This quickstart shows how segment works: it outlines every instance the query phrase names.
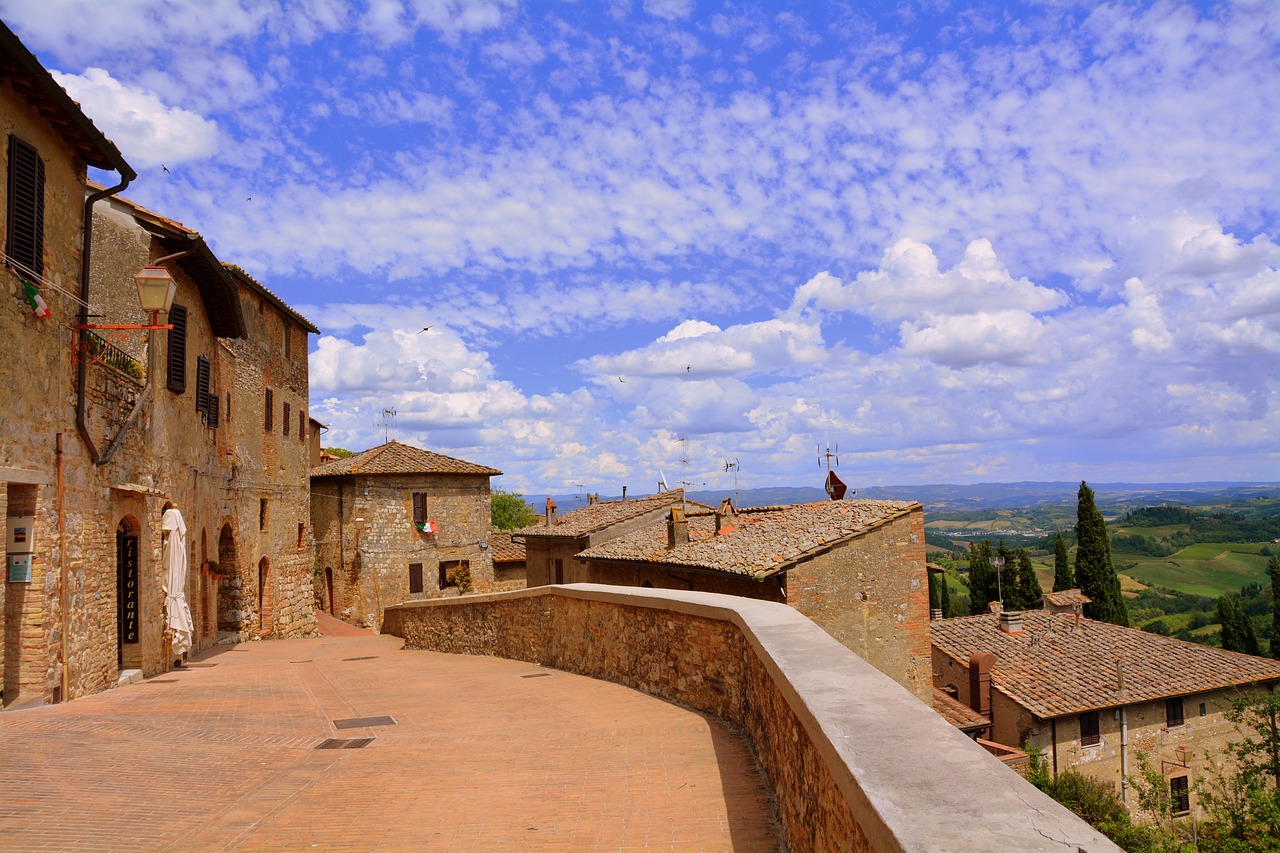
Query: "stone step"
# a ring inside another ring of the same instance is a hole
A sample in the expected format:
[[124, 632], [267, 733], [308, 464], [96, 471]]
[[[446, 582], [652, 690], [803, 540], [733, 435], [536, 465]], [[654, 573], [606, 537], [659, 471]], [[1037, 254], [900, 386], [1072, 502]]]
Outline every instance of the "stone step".
[[118, 686], [122, 686], [126, 684], [140, 682], [143, 677], [141, 669], [125, 669], [120, 671], [118, 682]]

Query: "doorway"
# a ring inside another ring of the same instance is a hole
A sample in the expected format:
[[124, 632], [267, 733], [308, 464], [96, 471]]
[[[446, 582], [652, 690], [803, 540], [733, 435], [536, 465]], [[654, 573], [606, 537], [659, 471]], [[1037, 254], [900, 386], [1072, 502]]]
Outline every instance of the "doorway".
[[268, 558], [264, 556], [260, 560], [258, 570], [258, 631], [260, 636], [266, 636], [271, 632], [272, 616], [270, 611], [272, 606], [272, 594], [270, 579], [270, 563]]
[[[140, 665], [138, 645], [140, 641], [139, 611], [140, 595], [139, 546], [138, 528], [130, 516], [119, 521], [116, 532], [117, 603], [117, 667], [124, 670], [127, 657], [134, 666]], [[130, 654], [126, 655], [127, 647]]]

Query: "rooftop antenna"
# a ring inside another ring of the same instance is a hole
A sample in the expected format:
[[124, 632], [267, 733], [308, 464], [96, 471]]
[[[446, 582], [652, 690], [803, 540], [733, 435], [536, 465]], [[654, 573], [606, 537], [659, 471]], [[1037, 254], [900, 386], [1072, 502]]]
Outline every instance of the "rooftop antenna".
[[731, 461], [726, 459], [724, 463], [724, 468], [725, 472], [733, 471], [735, 484], [734, 493], [734, 507], [740, 506], [740, 497], [738, 485], [738, 473], [740, 469], [740, 461], [736, 458]]
[[847, 492], [851, 497], [857, 490], [849, 490], [840, 478], [832, 471], [832, 460], [838, 468], [839, 463], [838, 454], [838, 445], [833, 449], [829, 442], [824, 453], [822, 445], [818, 445], [818, 464], [821, 468], [825, 457], [827, 473], [825, 489], [830, 499], [834, 501], [842, 500]]
[[585, 484], [577, 483], [575, 485], [577, 486], [578, 492], [576, 499], [579, 507], [583, 505], [583, 489], [585, 488]]
[[680, 461], [683, 469], [680, 485], [686, 489], [695, 486], [705, 486], [707, 482], [697, 483], [688, 480], [690, 462], [687, 451], [687, 435], [683, 434], [677, 436], [677, 440], [681, 443], [681, 456]]
[[384, 443], [389, 442], [389, 426], [390, 422], [397, 414], [396, 408], [384, 408], [382, 411], [383, 424], [384, 428]]

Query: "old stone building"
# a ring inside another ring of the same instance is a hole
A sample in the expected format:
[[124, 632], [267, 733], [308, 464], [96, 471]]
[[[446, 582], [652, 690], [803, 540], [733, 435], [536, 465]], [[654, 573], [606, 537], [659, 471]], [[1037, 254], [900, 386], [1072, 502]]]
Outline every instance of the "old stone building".
[[500, 475], [502, 471], [428, 451], [393, 440], [353, 456], [324, 463], [311, 471], [311, 516], [316, 542], [315, 595], [321, 606], [345, 621], [370, 627], [380, 626], [384, 607], [408, 600], [470, 590], [493, 591], [495, 579], [489, 539], [491, 526], [490, 477]]
[[494, 591], [503, 591], [526, 588], [527, 584], [526, 571], [526, 554], [524, 546], [521, 541], [516, 541], [514, 534], [510, 532], [495, 532], [490, 533], [489, 540], [491, 557], [494, 568]]
[[914, 502], [851, 500], [737, 510], [727, 498], [718, 510], [669, 508], [664, 519], [577, 553], [575, 575], [585, 582], [715, 592], [787, 603], [802, 612], [839, 641], [926, 702], [932, 702], [928, 621], [928, 592], [922, 506]]
[[1221, 761], [1226, 743], [1239, 735], [1222, 714], [1239, 689], [1249, 685], [1272, 691], [1280, 681], [1280, 661], [1234, 653], [1084, 618], [1079, 613], [1085, 597], [1075, 590], [1044, 596], [1045, 610], [998, 613], [932, 621], [934, 684], [992, 721], [992, 740], [1009, 746], [1041, 749], [1053, 772], [1071, 768], [1113, 785], [1132, 811], [1139, 806], [1126, 778], [1138, 775], [1137, 753], [1142, 752], [1165, 779], [1179, 815], [1197, 810], [1195, 779], [1211, 773], [1211, 759]]

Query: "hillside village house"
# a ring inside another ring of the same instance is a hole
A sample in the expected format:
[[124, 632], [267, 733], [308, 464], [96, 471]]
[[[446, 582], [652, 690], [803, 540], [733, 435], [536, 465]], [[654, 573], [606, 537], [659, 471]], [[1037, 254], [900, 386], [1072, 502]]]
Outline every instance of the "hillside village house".
[[465, 574], [475, 592], [493, 591], [495, 579], [489, 539], [491, 527], [490, 478], [503, 472], [391, 440], [384, 444], [346, 458], [331, 460], [311, 470], [311, 514], [316, 540], [316, 595], [337, 617], [354, 624], [378, 627], [385, 607], [408, 600], [458, 591]]
[[489, 538], [491, 556], [494, 568], [494, 591], [506, 591], [516, 589], [526, 588], [526, 552], [522, 543], [515, 541], [514, 535], [509, 532], [491, 532]]
[[1137, 753], [1144, 753], [1165, 779], [1178, 815], [1196, 811], [1195, 779], [1211, 773], [1209, 757], [1221, 758], [1226, 743], [1239, 735], [1223, 715], [1236, 691], [1249, 685], [1272, 691], [1280, 680], [1280, 661], [1235, 653], [1083, 618], [1080, 607], [1088, 600], [1077, 589], [1044, 596], [1044, 610], [994, 613], [931, 622], [935, 684], [992, 721], [992, 741], [1014, 747], [1026, 745], [1042, 751], [1053, 772], [1071, 768], [1114, 785], [1132, 811], [1138, 805], [1125, 777], [1138, 775]]
[[713, 511], [668, 509], [665, 518], [576, 554], [574, 576], [585, 582], [715, 592], [789, 603], [850, 649], [924, 701], [932, 704], [928, 623], [929, 617], [922, 506], [915, 502], [850, 500], [739, 510], [727, 499]]
[[[258, 503], [241, 489], [249, 484], [280, 489], [281, 467], [254, 466], [232, 412], [249, 402], [234, 390], [226, 354], [256, 331], [246, 323], [237, 284], [197, 233], [116, 196], [135, 174], [8, 30], [0, 26], [0, 102], [6, 133], [6, 298], [0, 304], [0, 377], [8, 391], [0, 404], [0, 497], [11, 534], [7, 537], [3, 603], [3, 701], [6, 706], [71, 699], [115, 685], [123, 673], [157, 674], [172, 666], [174, 655], [165, 631], [161, 515], [176, 506], [185, 518], [189, 572], [184, 592], [192, 613], [195, 650], [217, 642], [223, 589], [234, 588], [257, 592], [234, 620], [240, 636], [270, 632], [296, 637], [313, 631], [309, 584], [286, 571], [261, 575], [260, 565], [285, 562], [300, 550], [292, 530], [281, 561], [282, 538], [258, 527]], [[139, 304], [133, 277], [149, 265], [173, 283], [173, 308], [154, 319]], [[86, 163], [121, 174], [121, 184], [106, 190], [86, 180]], [[300, 464], [290, 502], [306, 499], [305, 463]], [[103, 328], [170, 324], [167, 330]]]

